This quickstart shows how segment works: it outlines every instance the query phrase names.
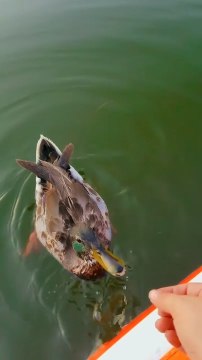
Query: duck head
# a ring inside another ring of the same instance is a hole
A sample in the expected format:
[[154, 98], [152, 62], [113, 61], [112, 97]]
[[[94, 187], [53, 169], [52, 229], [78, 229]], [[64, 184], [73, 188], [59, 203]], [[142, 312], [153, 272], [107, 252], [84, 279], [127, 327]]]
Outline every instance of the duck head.
[[112, 253], [107, 247], [102, 244], [94, 230], [82, 224], [73, 227], [71, 232], [72, 242], [72, 246], [77, 255], [81, 257], [87, 254], [91, 259], [95, 261], [107, 272], [114, 276], [119, 277], [125, 275], [125, 265], [123, 260]]

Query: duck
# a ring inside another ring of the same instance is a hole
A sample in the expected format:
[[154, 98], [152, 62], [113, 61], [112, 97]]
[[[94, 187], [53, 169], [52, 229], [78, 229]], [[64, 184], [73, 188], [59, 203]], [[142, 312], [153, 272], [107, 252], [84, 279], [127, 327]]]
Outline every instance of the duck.
[[34, 222], [35, 223], [34, 230], [31, 234], [24, 252], [27, 256], [33, 251], [37, 249], [39, 244], [46, 248], [51, 255], [68, 271], [81, 279], [88, 280], [95, 280], [104, 276], [108, 273], [114, 276], [119, 277], [124, 276], [126, 269], [125, 262], [111, 251], [112, 225], [110, 221], [108, 209], [103, 199], [84, 179], [79, 173], [70, 163], [74, 148], [73, 143], [68, 143], [62, 151], [55, 145], [53, 141], [46, 137], [41, 135], [37, 143], [36, 150], [36, 162], [25, 160], [17, 159], [17, 164], [34, 174], [36, 178], [35, 198], [36, 204]]

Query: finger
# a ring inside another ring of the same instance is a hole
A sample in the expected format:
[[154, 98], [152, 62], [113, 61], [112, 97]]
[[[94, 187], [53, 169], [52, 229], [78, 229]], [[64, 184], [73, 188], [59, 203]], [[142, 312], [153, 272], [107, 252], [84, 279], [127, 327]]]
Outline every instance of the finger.
[[[174, 286], [159, 288], [160, 289], [156, 290], [162, 294], [168, 294], [183, 295], [198, 296], [202, 297], [202, 283], [191, 283], [187, 284], [182, 284]], [[162, 310], [163, 309], [158, 309], [158, 315], [162, 317], [169, 316], [169, 313]]]
[[181, 284], [173, 286], [172, 286], [160, 288], [157, 290], [163, 293], [169, 293], [179, 295], [186, 295], [187, 293], [187, 285], [189, 284]]
[[187, 295], [193, 296], [197, 296], [201, 297], [202, 295], [202, 283], [191, 283], [187, 284]]
[[172, 293], [178, 295], [183, 295], [198, 296], [202, 296], [202, 283], [189, 283], [185, 284], [181, 284], [173, 286], [166, 287], [160, 288], [157, 290], [163, 293]]
[[169, 317], [164, 317], [166, 318], [162, 318], [158, 319], [155, 323], [155, 326], [157, 329], [159, 331], [163, 333], [164, 333], [169, 330], [174, 330], [175, 328], [174, 329], [173, 319]]
[[158, 310], [158, 315], [161, 317], [171, 317], [171, 315], [167, 313], [166, 312], [159, 309]]
[[177, 348], [181, 347], [181, 343], [175, 331], [176, 330], [169, 330], [165, 332], [165, 336], [169, 343], [173, 346]]
[[163, 293], [157, 290], [151, 290], [149, 294], [150, 301], [159, 309], [165, 313], [167, 313], [173, 317], [173, 316], [176, 312], [177, 308], [178, 310], [181, 305], [183, 297], [174, 294], [168, 293]]

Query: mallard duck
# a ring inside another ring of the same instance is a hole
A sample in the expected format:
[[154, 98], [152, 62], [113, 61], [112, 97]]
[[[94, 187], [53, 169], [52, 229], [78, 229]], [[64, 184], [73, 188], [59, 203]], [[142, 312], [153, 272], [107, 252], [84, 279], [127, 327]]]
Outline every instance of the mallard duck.
[[30, 237], [26, 252], [27, 253], [36, 246], [38, 240], [61, 264], [66, 269], [80, 278], [87, 280], [91, 280], [102, 277], [107, 272], [115, 276], [123, 276], [125, 273], [125, 266], [123, 261], [112, 253], [109, 249], [112, 235], [112, 228], [107, 207], [104, 201], [101, 197], [83, 178], [70, 164], [70, 159], [73, 152], [73, 144], [68, 144], [62, 153], [59, 149], [51, 140], [41, 135], [36, 148], [36, 163], [29, 161], [21, 160], [17, 160], [18, 164], [36, 175], [36, 189], [35, 194], [36, 202], [35, 225], [35, 230]]

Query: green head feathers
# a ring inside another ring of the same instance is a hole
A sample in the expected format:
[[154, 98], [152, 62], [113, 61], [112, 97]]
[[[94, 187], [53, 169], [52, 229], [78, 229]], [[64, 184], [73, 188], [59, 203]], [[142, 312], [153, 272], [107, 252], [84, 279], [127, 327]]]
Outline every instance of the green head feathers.
[[75, 252], [77, 253], [81, 253], [85, 252], [85, 248], [84, 244], [76, 240], [72, 242], [72, 246]]

